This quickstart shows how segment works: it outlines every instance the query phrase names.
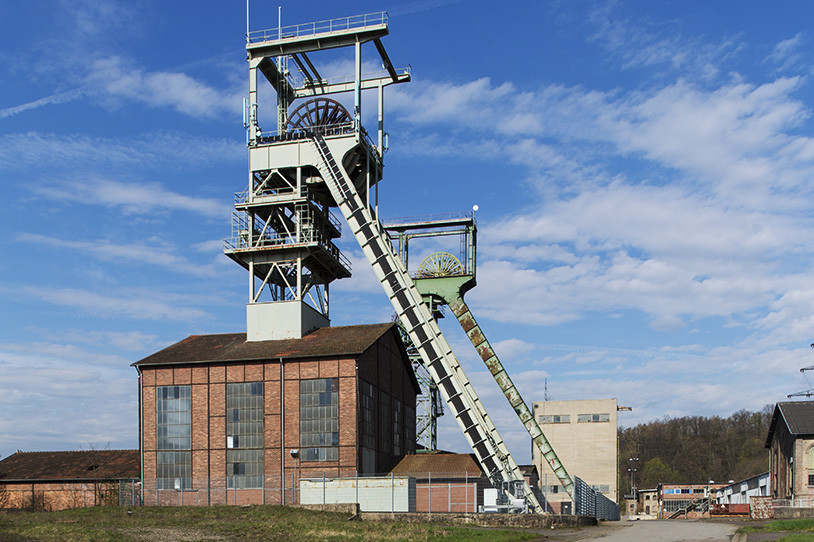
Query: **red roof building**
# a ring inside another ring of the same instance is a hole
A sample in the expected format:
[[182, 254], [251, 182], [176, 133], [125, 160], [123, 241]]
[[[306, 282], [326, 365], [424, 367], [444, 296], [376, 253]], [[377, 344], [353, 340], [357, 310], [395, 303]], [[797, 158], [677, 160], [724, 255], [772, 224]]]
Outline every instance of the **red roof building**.
[[292, 503], [298, 500], [298, 479], [316, 477], [349, 477], [381, 473], [398, 457], [415, 451], [415, 399], [420, 390], [395, 324], [382, 324], [319, 328], [297, 339], [246, 341], [246, 333], [191, 336], [135, 363], [140, 377], [141, 447], [145, 504], [197, 504]]
[[90, 450], [86, 451], [18, 452], [0, 461], [0, 508], [30, 508], [44, 510], [54, 510], [106, 504], [119, 504], [121, 495], [125, 492], [131, 492], [135, 489], [140, 473], [139, 450]]

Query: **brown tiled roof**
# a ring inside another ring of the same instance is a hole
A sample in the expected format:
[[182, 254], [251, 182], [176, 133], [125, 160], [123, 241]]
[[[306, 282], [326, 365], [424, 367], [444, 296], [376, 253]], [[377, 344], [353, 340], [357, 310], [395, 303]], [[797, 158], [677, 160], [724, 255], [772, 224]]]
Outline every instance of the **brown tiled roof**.
[[138, 450], [93, 450], [87, 451], [23, 452], [18, 452], [0, 461], [0, 481], [25, 480], [80, 480], [99, 479], [112, 480], [140, 478], [140, 458]]
[[263, 360], [282, 358], [302, 358], [361, 354], [396, 324], [393, 323], [331, 327], [320, 328], [298, 339], [292, 339], [261, 341], [247, 341], [245, 333], [205, 335], [193, 335], [160, 351], [135, 362], [133, 366], [182, 363], [200, 363], [230, 361]]
[[424, 453], [404, 456], [391, 471], [395, 475], [405, 475], [424, 478], [429, 472], [434, 477], [461, 477], [465, 476], [476, 477], [480, 476], [482, 472], [475, 459], [473, 454], [464, 454], [437, 452], [435, 453]]
[[782, 418], [785, 422], [791, 435], [814, 435], [814, 401], [791, 401], [787, 402], [778, 402], [774, 411], [765, 445], [766, 448], [770, 448], [774, 433], [776, 429], [776, 425]]

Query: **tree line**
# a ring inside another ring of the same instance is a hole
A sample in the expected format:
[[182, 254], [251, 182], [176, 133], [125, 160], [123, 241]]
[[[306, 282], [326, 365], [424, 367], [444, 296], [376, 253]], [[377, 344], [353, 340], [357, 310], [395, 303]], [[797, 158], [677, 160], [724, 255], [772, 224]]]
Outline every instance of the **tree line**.
[[700, 484], [713, 480], [718, 483], [725, 483], [731, 480], [737, 481], [768, 471], [769, 454], [764, 446], [774, 406], [768, 405], [758, 412], [739, 410], [727, 418], [694, 416], [675, 418], [666, 418], [618, 430], [619, 448], [619, 488], [620, 496], [631, 492], [631, 469], [635, 469], [635, 485], [640, 489], [655, 488], [659, 483]]

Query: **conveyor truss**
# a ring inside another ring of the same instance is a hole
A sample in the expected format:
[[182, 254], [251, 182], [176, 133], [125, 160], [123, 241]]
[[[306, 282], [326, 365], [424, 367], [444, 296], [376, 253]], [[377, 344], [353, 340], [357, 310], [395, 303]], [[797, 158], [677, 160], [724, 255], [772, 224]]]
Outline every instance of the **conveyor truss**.
[[[411, 80], [409, 70], [395, 70], [380, 40], [389, 32], [385, 13], [246, 34], [251, 83], [244, 116], [250, 155], [250, 180], [247, 194], [237, 196], [233, 238], [227, 241], [225, 252], [266, 282], [283, 262], [296, 262], [294, 279], [299, 280], [306, 268], [327, 287], [330, 281], [348, 275], [350, 267], [331, 241], [340, 232], [328, 209], [338, 207], [391, 302], [399, 320], [493, 486], [502, 488], [508, 498], [524, 497], [531, 512], [544, 512], [442, 333], [434, 315], [446, 303], [457, 316], [512, 405], [569, 493], [573, 493], [571, 482], [462, 299], [463, 293], [474, 284], [474, 249], [469, 253], [466, 265], [459, 264], [466, 276], [457, 276], [463, 288], [430, 296], [417, 285], [432, 283], [421, 276], [414, 280], [378, 218], [378, 196], [371, 202], [371, 189], [380, 182], [387, 137], [383, 130], [383, 87]], [[335, 83], [320, 76], [308, 55], [313, 52], [349, 46], [355, 49], [355, 77]], [[277, 132], [271, 133], [261, 131], [258, 118], [258, 74], [262, 74], [277, 92]], [[378, 144], [373, 143], [361, 124], [361, 97], [364, 89], [378, 90]], [[362, 77], [361, 45], [373, 41], [385, 72], [380, 76]], [[353, 91], [353, 110], [346, 111], [341, 103], [320, 96]], [[459, 271], [454, 261], [442, 257], [430, 265], [451, 275]], [[289, 59], [297, 65], [305, 81], [295, 82], [287, 68]], [[251, 303], [258, 301], [257, 289], [250, 284]], [[281, 284], [301, 297], [304, 288], [297, 283], [297, 289]], [[309, 98], [311, 103], [293, 104], [299, 98]]]

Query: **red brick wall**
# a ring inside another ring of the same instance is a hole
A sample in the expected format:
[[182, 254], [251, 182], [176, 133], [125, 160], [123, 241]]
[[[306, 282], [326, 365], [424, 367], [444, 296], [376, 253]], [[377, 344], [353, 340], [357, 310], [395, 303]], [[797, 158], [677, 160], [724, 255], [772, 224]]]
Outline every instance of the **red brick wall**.
[[119, 482], [89, 482], [58, 482], [10, 483], [0, 485], [0, 490], [6, 491], [8, 495], [8, 501], [6, 508], [16, 509], [21, 508], [27, 508], [31, 506], [33, 496], [35, 502], [41, 505], [43, 510], [57, 510], [119, 503]]
[[431, 485], [425, 480], [419, 480], [416, 484], [416, 512], [478, 512], [478, 482], [468, 482], [464, 479], [457, 480], [433, 481]]
[[[383, 473], [393, 466], [395, 458], [393, 451], [393, 438], [391, 433], [387, 442], [382, 443], [379, 435], [383, 424], [385, 429], [392, 432], [393, 423], [392, 419], [393, 397], [402, 403], [401, 455], [414, 451], [414, 446], [408, 447], [406, 439], [406, 430], [407, 424], [405, 419], [406, 407], [415, 408], [416, 391], [407, 371], [412, 369], [402, 356], [402, 350], [394, 331], [387, 334], [363, 354], [358, 361], [358, 368], [359, 377], [373, 385], [375, 389], [375, 410], [377, 425], [375, 429], [376, 441], [379, 448], [375, 450], [377, 459], [375, 474]], [[381, 391], [390, 396], [390, 408], [386, 419], [382, 419], [379, 402]]]
[[[226, 475], [225, 395], [227, 382], [264, 381], [264, 467], [267, 487], [279, 488], [283, 482], [288, 486], [285, 496], [280, 490], [266, 492], [266, 502], [292, 501], [291, 488], [296, 465], [296, 475], [300, 477], [353, 476], [361, 466], [361, 455], [358, 448], [358, 422], [357, 378], [363, 378], [391, 396], [399, 399], [403, 405], [415, 408], [415, 394], [394, 332], [389, 332], [359, 358], [307, 359], [284, 362], [284, 392], [281, 397], [279, 360], [264, 362], [238, 362], [176, 367], [142, 367], [143, 445], [145, 487], [149, 488], [156, 478], [156, 434], [155, 387], [165, 385], [192, 385], [192, 412], [193, 490], [200, 491], [207, 497], [195, 496], [205, 504], [241, 502], [242, 498], [251, 499], [252, 490], [226, 491], [223, 481]], [[300, 448], [299, 431], [299, 380], [314, 378], [339, 378], [339, 460], [327, 462], [305, 462], [291, 458], [289, 451]], [[154, 495], [144, 497], [147, 505], [169, 499], [169, 503], [186, 502], [193, 497], [176, 495], [174, 490], [167, 496]], [[378, 468], [384, 469], [393, 461], [392, 445], [389, 450], [380, 450]], [[381, 422], [392, 428], [392, 413]], [[405, 432], [402, 436], [402, 449], [405, 450]]]

